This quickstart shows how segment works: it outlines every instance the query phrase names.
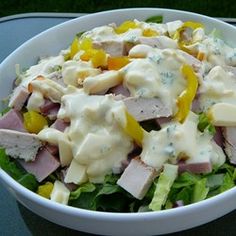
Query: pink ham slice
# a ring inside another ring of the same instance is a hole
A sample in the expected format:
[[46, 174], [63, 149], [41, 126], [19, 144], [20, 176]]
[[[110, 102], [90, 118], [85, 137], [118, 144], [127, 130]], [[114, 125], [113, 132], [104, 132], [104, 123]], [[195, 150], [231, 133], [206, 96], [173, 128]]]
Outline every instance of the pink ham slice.
[[60, 104], [58, 103], [54, 103], [50, 100], [49, 99], [45, 99], [45, 102], [40, 108], [41, 113], [49, 118], [49, 119], [54, 120], [57, 118], [57, 115], [60, 108]]
[[39, 182], [40, 182], [43, 180], [56, 170], [60, 165], [60, 163], [57, 158], [50, 153], [46, 148], [44, 148], [40, 150], [35, 160], [31, 162], [20, 161], [20, 163], [25, 170], [30, 173], [34, 175]]
[[130, 95], [130, 93], [128, 89], [126, 88], [121, 84], [119, 85], [118, 85], [108, 90], [108, 93], [112, 93], [116, 96], [119, 95], [123, 95], [125, 97], [129, 97]]
[[70, 123], [66, 122], [65, 121], [61, 119], [57, 119], [50, 127], [58, 130], [62, 132], [64, 132], [64, 130], [68, 127]]
[[145, 195], [150, 187], [154, 179], [157, 175], [156, 170], [152, 167], [148, 166], [137, 157], [137, 158], [132, 159], [128, 166], [124, 171], [117, 183], [120, 186], [135, 197], [136, 198], [142, 200]]
[[223, 135], [225, 139], [224, 145], [225, 147], [225, 151], [229, 159], [232, 164], [236, 164], [236, 127], [226, 127], [222, 128], [223, 131]]
[[14, 130], [22, 132], [26, 132], [26, 129], [24, 127], [23, 120], [22, 116], [20, 112], [14, 109], [12, 109], [9, 111], [0, 118], [0, 129], [5, 129]]
[[179, 163], [178, 166], [178, 172], [181, 173], [186, 171], [191, 173], [198, 174], [208, 173], [212, 172], [212, 166], [210, 162], [201, 162], [197, 163]]
[[225, 146], [224, 145], [224, 138], [222, 132], [222, 128], [220, 127], [215, 127], [216, 131], [216, 132], [213, 138], [216, 143], [217, 144], [221, 147]]
[[15, 108], [17, 110], [21, 110], [23, 106], [28, 98], [30, 94], [28, 90], [24, 87], [20, 85], [21, 86], [16, 87], [14, 90], [9, 102], [9, 106]]
[[138, 121], [142, 121], [163, 117], [168, 117], [172, 115], [172, 112], [170, 108], [164, 105], [162, 101], [158, 98], [144, 98], [138, 97], [140, 98], [132, 97], [128, 97], [130, 98], [125, 98], [123, 101], [126, 106], [129, 113], [134, 116], [134, 118]]

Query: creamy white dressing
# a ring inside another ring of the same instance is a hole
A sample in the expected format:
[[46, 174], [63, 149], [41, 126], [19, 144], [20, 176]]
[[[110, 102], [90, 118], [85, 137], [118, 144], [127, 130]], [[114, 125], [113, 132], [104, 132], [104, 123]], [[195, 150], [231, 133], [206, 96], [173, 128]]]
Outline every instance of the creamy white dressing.
[[204, 77], [205, 78], [200, 81], [200, 86], [199, 90], [200, 96], [199, 98], [200, 108], [203, 112], [204, 111], [208, 110], [214, 104], [222, 102], [236, 105], [236, 77], [233, 73], [225, 71], [221, 66], [215, 66], [208, 74], [208, 75]]
[[128, 88], [132, 96], [149, 98], [158, 97], [169, 107], [175, 112], [176, 110], [176, 99], [179, 95], [186, 87], [186, 81], [181, 73], [180, 69], [182, 65], [186, 62], [183, 56], [178, 54], [176, 49], [153, 49], [152, 47], [145, 45], [138, 45], [131, 49], [130, 54], [133, 57], [145, 57], [143, 58], [139, 58], [134, 60], [126, 66], [121, 69], [121, 72], [124, 78], [123, 85]]
[[151, 131], [150, 133], [146, 133], [144, 138], [143, 145], [143, 150], [141, 154], [141, 158], [146, 164], [151, 166], [159, 170], [161, 169], [164, 163], [168, 163], [177, 164], [178, 160], [184, 159], [188, 163], [210, 162], [215, 166], [220, 166], [225, 160], [225, 156], [222, 150], [220, 152], [218, 148], [220, 147], [216, 148], [217, 145], [211, 141], [212, 137], [206, 133], [202, 133], [197, 129], [198, 119], [197, 115], [191, 112], [185, 122], [182, 124], [174, 121], [166, 124], [160, 131]]
[[91, 76], [95, 76], [101, 73], [101, 70], [93, 67], [92, 63], [90, 62], [79, 61], [69, 60], [64, 63], [62, 67], [62, 76], [63, 80], [66, 85], [72, 85], [76, 87], [78, 87], [78, 85], [81, 85], [86, 77]]
[[[236, 89], [235, 76], [221, 67], [225, 65], [236, 66], [236, 50], [226, 45], [222, 40], [205, 35], [204, 29], [200, 28], [193, 31], [193, 44], [186, 46], [193, 54], [187, 58], [186, 53], [177, 49], [177, 40], [170, 39], [183, 24], [182, 20], [163, 24], [148, 23], [134, 20], [138, 27], [117, 35], [114, 29], [114, 25], [103, 26], [95, 28], [83, 34], [82, 38], [87, 37], [92, 39], [93, 43], [105, 42], [111, 52], [110, 43], [116, 44], [123, 43], [115, 50], [126, 48], [128, 42], [136, 45], [129, 51], [130, 63], [117, 71], [107, 71], [99, 68], [94, 68], [91, 61], [85, 62], [80, 59], [81, 51], [76, 54], [72, 60], [64, 61], [63, 50], [59, 56], [42, 59], [38, 64], [29, 68], [21, 77], [23, 86], [27, 87], [30, 82], [33, 87], [33, 91], [27, 103], [27, 109], [38, 111], [45, 98], [62, 104], [57, 117], [70, 122], [70, 126], [63, 132], [50, 128], [43, 129], [38, 135], [42, 141], [46, 141], [59, 147], [60, 161], [62, 166], [68, 166], [68, 172], [65, 181], [80, 184], [87, 181], [98, 183], [103, 182], [105, 175], [121, 168], [122, 162], [127, 160], [127, 156], [133, 147], [133, 140], [122, 129], [126, 121], [125, 106], [122, 101], [115, 101], [111, 95], [100, 96], [87, 94], [100, 93], [122, 83], [130, 92], [131, 96], [149, 98], [159, 97], [166, 106], [170, 107], [174, 115], [177, 110], [176, 99], [186, 87], [186, 81], [180, 70], [183, 64], [193, 64], [199, 68], [199, 102], [201, 111], [206, 111], [215, 103], [223, 102], [236, 105]], [[177, 164], [178, 160], [185, 157], [187, 163], [209, 162], [214, 166], [218, 166], [224, 163], [225, 156], [221, 148], [212, 141], [212, 136], [207, 133], [202, 133], [197, 130], [198, 119], [196, 115], [191, 113], [182, 125], [176, 121], [172, 121], [165, 124], [160, 131], [145, 132], [141, 157], [146, 164], [160, 170], [165, 163]], [[164, 49], [160, 49], [139, 43], [143, 38], [155, 40], [159, 39]], [[144, 37], [142, 32], [148, 29], [155, 30], [161, 37]], [[198, 52], [205, 53], [202, 62], [196, 59]], [[55, 75], [64, 83], [65, 87], [53, 81]], [[45, 81], [33, 80], [40, 75], [45, 76]], [[77, 169], [81, 173], [75, 173]]]
[[81, 90], [79, 90], [74, 93], [62, 96], [62, 105], [58, 115], [58, 118], [70, 120], [70, 126], [66, 132], [71, 143], [71, 146], [74, 159], [80, 164], [86, 166], [88, 179], [92, 182], [102, 182], [106, 174], [111, 173], [113, 168], [122, 166], [122, 161], [126, 160], [128, 154], [132, 148], [132, 141], [130, 137], [124, 133], [118, 122], [114, 117], [120, 117], [120, 120], [124, 120], [125, 113], [124, 115], [125, 108], [123, 102], [113, 100], [113, 96], [90, 96], [86, 94]]
[[56, 70], [60, 69], [64, 62], [64, 56], [62, 55], [57, 55], [59, 56], [52, 57], [48, 57], [41, 59], [37, 65], [34, 65], [29, 68], [21, 78], [22, 78], [22, 80], [21, 84], [26, 87], [28, 86], [28, 84], [38, 76], [43, 76], [47, 77], [48, 75], [50, 78], [50, 74], [54, 73]]

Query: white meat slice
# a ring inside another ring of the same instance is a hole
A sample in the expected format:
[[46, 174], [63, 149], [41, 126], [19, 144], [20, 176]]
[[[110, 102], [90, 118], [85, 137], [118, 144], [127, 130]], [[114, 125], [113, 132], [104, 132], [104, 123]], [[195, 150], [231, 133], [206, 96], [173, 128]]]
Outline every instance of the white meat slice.
[[102, 49], [108, 54], [111, 56], [117, 57], [125, 55], [126, 51], [125, 44], [123, 41], [113, 40], [102, 41], [101, 42], [95, 41], [93, 43], [93, 47], [97, 49]]
[[172, 113], [171, 108], [170, 108], [163, 104], [161, 100], [158, 98], [150, 98], [132, 97], [128, 97], [123, 100], [126, 106], [129, 113], [134, 116], [134, 118], [138, 121], [143, 121], [151, 119], [153, 119], [161, 117], [168, 117], [172, 115]]
[[142, 200], [145, 195], [150, 187], [154, 179], [157, 175], [155, 168], [148, 166], [138, 158], [133, 158], [130, 163], [123, 173], [120, 178], [117, 182], [117, 184], [123, 188], [128, 192], [134, 196], [136, 198]]
[[225, 139], [224, 145], [225, 147], [225, 151], [231, 163], [236, 164], [236, 127], [224, 127], [223, 130], [223, 135]]
[[13, 92], [13, 93], [10, 98], [9, 105], [9, 107], [12, 107], [17, 110], [21, 110], [23, 106], [28, 98], [30, 93], [29, 92], [26, 88], [20, 85], [21, 86], [16, 87]]
[[34, 134], [24, 133], [22, 132], [5, 129], [0, 129], [0, 147], [5, 148], [6, 154], [14, 158], [18, 158], [23, 159], [26, 161], [30, 161], [34, 160], [38, 151], [38, 150], [42, 145], [38, 137]]

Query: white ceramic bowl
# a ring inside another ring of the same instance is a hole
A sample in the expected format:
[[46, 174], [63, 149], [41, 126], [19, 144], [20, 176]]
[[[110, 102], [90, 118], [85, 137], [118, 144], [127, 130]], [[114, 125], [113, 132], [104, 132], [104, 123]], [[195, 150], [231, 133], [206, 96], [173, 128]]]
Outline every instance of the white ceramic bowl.
[[[8, 175], [4, 171], [0, 170], [0, 180], [19, 202], [37, 214], [53, 222], [76, 230], [105, 235], [155, 235], [179, 231], [200, 225], [213, 220], [235, 209], [236, 207], [236, 187], [219, 195], [201, 202], [178, 208], [157, 212], [135, 213], [114, 213], [98, 212], [80, 209], [62, 205], [43, 198], [21, 186]], [[125, 20], [135, 18], [139, 20], [144, 20], [149, 17], [155, 15], [163, 15], [164, 22], [172, 21], [179, 19], [185, 21], [189, 20], [202, 22], [206, 27], [207, 32], [211, 29], [216, 28], [220, 30], [225, 41], [235, 46], [233, 41], [236, 37], [236, 28], [221, 21], [197, 14], [186, 12], [173, 10], [149, 8], [143, 9], [125, 9], [98, 13], [85, 16], [67, 22], [52, 28], [42, 33], [25, 43], [4, 60], [0, 66], [0, 97], [3, 98], [8, 95], [11, 91], [12, 82], [15, 77], [15, 64], [20, 64], [21, 68], [25, 68], [37, 62], [39, 56], [56, 55], [60, 50], [65, 48], [69, 45], [76, 33], [94, 28], [94, 27], [113, 22], [120, 23]]]

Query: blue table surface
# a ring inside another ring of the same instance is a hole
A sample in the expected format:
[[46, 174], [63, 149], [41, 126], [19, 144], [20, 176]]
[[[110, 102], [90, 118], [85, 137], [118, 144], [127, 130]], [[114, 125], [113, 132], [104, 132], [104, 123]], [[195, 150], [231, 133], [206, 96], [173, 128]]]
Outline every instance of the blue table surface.
[[[42, 235], [42, 231], [44, 236], [51, 235], [75, 235], [88, 236], [92, 234], [75, 231], [52, 223], [38, 216], [30, 211], [15, 200], [12, 195], [10, 195], [4, 187], [0, 185], [0, 229], [0, 235], [9, 236], [18, 236]], [[84, 14], [53, 14], [47, 13], [41, 14], [37, 14], [27, 14], [2, 18], [0, 18], [0, 39], [1, 43], [0, 58], [0, 63], [15, 49], [27, 40], [37, 34], [51, 27], [76, 17]], [[168, 234], [175, 236], [202, 235], [206, 236], [211, 235], [217, 236], [218, 235], [236, 235], [236, 211], [233, 211], [225, 216], [204, 225], [185, 231], [172, 234]], [[228, 20], [234, 25], [236, 22]]]

